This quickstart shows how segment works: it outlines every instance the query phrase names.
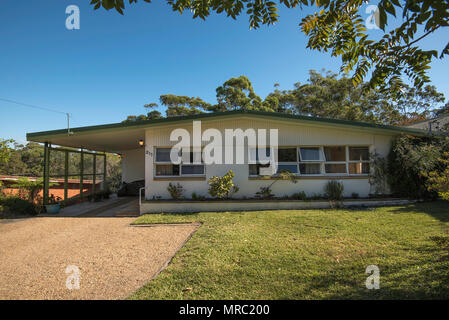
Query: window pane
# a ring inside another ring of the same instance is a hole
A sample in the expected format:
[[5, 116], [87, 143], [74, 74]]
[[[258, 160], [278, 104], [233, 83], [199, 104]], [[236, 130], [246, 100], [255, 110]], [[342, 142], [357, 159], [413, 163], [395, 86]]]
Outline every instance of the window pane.
[[369, 174], [370, 170], [370, 168], [369, 163], [349, 163], [349, 173], [352, 174]]
[[249, 167], [249, 175], [258, 175], [258, 165], [256, 164], [250, 164]]
[[249, 164], [249, 175], [259, 175], [260, 173], [260, 168], [263, 167], [268, 167], [271, 165], [269, 164]]
[[[279, 173], [283, 170], [286, 170], [291, 172], [292, 173], [297, 173], [298, 171], [297, 166], [295, 165], [278, 165], [276, 174], [277, 173]], [[296, 154], [296, 151], [295, 152]]]
[[325, 172], [328, 173], [346, 173], [346, 165], [344, 164], [325, 164]]
[[319, 161], [321, 160], [320, 155], [320, 149], [315, 147], [313, 148], [300, 148], [300, 153], [301, 161]]
[[156, 161], [159, 162], [171, 162], [170, 156], [171, 148], [157, 148], [156, 151]]
[[300, 165], [300, 174], [305, 174], [303, 175], [312, 174], [321, 174], [321, 165], [318, 163], [310, 163], [306, 164], [302, 163]]
[[281, 162], [297, 162], [296, 149], [297, 148], [281, 148], [283, 149], [278, 149], [278, 161]]
[[178, 176], [179, 174], [179, 165], [156, 165], [156, 176]]
[[345, 147], [343, 146], [339, 146], [335, 147], [324, 147], [324, 150], [326, 161], [346, 161], [346, 154]]
[[357, 160], [369, 160], [369, 151], [368, 147], [349, 147], [349, 158], [354, 161]]
[[204, 165], [182, 165], [182, 173], [183, 175], [188, 174], [204, 174]]

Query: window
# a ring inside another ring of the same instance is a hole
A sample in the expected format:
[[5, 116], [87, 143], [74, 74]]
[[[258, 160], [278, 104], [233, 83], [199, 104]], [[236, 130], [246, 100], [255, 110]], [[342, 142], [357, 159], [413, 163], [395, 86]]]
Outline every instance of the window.
[[156, 167], [156, 176], [179, 176], [180, 172], [179, 171], [179, 165], [166, 164], [160, 165], [162, 164], [157, 164]]
[[171, 148], [157, 148], [156, 151], [156, 162], [171, 162], [170, 156], [171, 150]]
[[308, 175], [321, 174], [321, 164], [319, 163], [301, 163], [299, 166], [300, 173], [303, 175]]
[[267, 168], [271, 165], [269, 164], [249, 164], [249, 175], [251, 176], [255, 176], [260, 175], [260, 168]]
[[278, 151], [278, 162], [297, 162], [297, 157], [296, 152], [297, 152], [296, 148], [279, 148]]
[[[204, 164], [197, 164], [193, 163], [194, 159], [194, 154], [193, 150], [189, 151], [185, 162], [181, 157], [181, 164], [172, 164], [170, 157], [171, 148], [156, 148], [155, 155], [155, 176], [171, 176], [194, 175], [205, 175], [205, 168]], [[199, 150], [198, 152], [201, 157], [201, 153]], [[201, 158], [201, 163], [203, 162]], [[180, 155], [180, 151], [178, 154]]]
[[349, 173], [352, 174], [369, 174], [370, 170], [369, 157], [369, 148], [367, 147], [349, 147]]
[[300, 150], [300, 157], [302, 162], [309, 161], [321, 161], [322, 159], [321, 149], [318, 147], [301, 147]]
[[279, 173], [283, 170], [290, 171], [292, 173], [298, 173], [298, 169], [297, 164], [278, 164], [277, 171], [277, 173]]
[[324, 147], [324, 153], [326, 162], [325, 163], [325, 174], [347, 174], [346, 157], [346, 146], [332, 146], [330, 147]]
[[249, 175], [252, 176], [256, 176], [260, 175], [260, 169], [262, 168], [266, 168], [270, 167], [270, 163], [263, 163], [265, 164], [260, 163], [260, 159], [259, 152], [262, 153], [262, 157], [264, 157], [268, 160], [269, 160], [271, 153], [271, 152], [270, 148], [250, 148], [249, 169]]
[[321, 164], [323, 160], [322, 149], [319, 147], [300, 147], [299, 150], [300, 162], [299, 167], [299, 171], [301, 175], [314, 175], [321, 174]]
[[277, 170], [276, 172], [277, 174], [284, 170], [288, 171], [295, 174], [298, 173], [297, 147], [290, 148], [292, 147], [288, 148], [278, 148]]

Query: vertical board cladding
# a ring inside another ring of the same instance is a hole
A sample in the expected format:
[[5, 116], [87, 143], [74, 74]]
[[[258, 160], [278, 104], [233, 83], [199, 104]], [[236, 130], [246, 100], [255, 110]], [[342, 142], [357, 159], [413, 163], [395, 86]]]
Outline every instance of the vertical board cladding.
[[122, 181], [128, 183], [139, 180], [145, 180], [145, 150], [142, 146], [142, 148], [132, 150], [122, 151]]
[[[357, 129], [333, 127], [311, 122], [300, 122], [258, 119], [247, 117], [242, 117], [237, 119], [209, 119], [201, 121], [202, 131], [211, 128], [218, 129], [221, 133], [224, 141], [225, 129], [240, 129], [245, 130], [251, 128], [256, 129], [278, 129], [278, 146], [326, 146], [339, 145], [368, 146], [371, 153], [376, 153], [384, 157], [388, 154], [393, 134], [386, 135]], [[205, 176], [202, 180], [196, 179], [191, 180], [178, 178], [160, 179], [154, 178], [154, 160], [156, 147], [169, 147], [175, 145], [178, 141], [170, 141], [170, 135], [173, 130], [179, 128], [186, 129], [190, 134], [192, 140], [192, 121], [179, 124], [162, 126], [146, 129], [146, 137], [145, 158], [146, 199], [158, 197], [166, 200], [170, 197], [167, 191], [169, 182], [179, 182], [184, 188], [186, 197], [190, 198], [193, 192], [199, 195], [208, 196], [208, 179], [213, 176], [220, 176], [232, 169], [235, 174], [234, 182], [239, 186], [240, 190], [234, 197], [238, 198], [254, 196], [261, 186], [268, 186], [273, 180], [249, 179], [249, 169], [247, 164], [226, 164], [220, 165], [214, 164], [205, 166]], [[276, 196], [290, 195], [300, 191], [305, 191], [307, 195], [322, 194], [324, 186], [331, 178], [325, 176], [321, 177], [299, 179], [298, 183], [294, 184], [288, 181], [279, 181], [274, 184], [272, 189]], [[372, 192], [368, 179], [357, 177], [346, 177], [341, 180], [345, 187], [344, 196], [349, 196], [353, 193], [357, 193], [361, 196], [366, 196]], [[209, 142], [202, 141], [203, 146]]]

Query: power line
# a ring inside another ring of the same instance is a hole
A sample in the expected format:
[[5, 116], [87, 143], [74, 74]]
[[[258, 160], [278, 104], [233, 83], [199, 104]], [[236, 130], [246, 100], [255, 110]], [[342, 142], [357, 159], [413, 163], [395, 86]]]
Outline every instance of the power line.
[[2, 101], [15, 104], [24, 106], [36, 109], [52, 112], [56, 113], [63, 114], [67, 117], [67, 129], [68, 135], [74, 134], [70, 131], [70, 119], [71, 115], [70, 113], [57, 110], [51, 108], [34, 105], [16, 101], [8, 99], [2, 98], [0, 98], [0, 101]]
[[53, 112], [62, 114], [66, 115], [69, 113], [56, 110], [46, 107], [38, 106], [20, 102], [8, 99], [2, 98], [0, 98], [0, 101], [3, 101], [20, 105], [37, 109]]

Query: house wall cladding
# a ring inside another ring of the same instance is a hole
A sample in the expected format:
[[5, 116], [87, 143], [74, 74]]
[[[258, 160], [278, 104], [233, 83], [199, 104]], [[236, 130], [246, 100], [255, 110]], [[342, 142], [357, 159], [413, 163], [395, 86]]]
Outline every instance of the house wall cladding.
[[[326, 146], [339, 145], [368, 146], [370, 151], [384, 157], [388, 154], [391, 142], [392, 135], [374, 133], [356, 128], [331, 127], [320, 124], [260, 119], [242, 117], [238, 119], [208, 120], [201, 121], [202, 131], [213, 127], [221, 132], [224, 145], [224, 135], [225, 129], [234, 129], [239, 128], [243, 130], [250, 128], [257, 129], [278, 129], [278, 140], [279, 146]], [[221, 176], [231, 169], [235, 172], [234, 182], [239, 186], [240, 190], [234, 198], [253, 197], [261, 186], [268, 186], [273, 180], [249, 179], [249, 170], [247, 164], [205, 165], [205, 177], [201, 179], [188, 179], [181, 177], [166, 179], [154, 178], [154, 165], [155, 147], [167, 147], [175, 145], [177, 141], [170, 141], [170, 133], [177, 128], [183, 128], [190, 132], [192, 139], [192, 121], [183, 124], [162, 126], [155, 128], [150, 128], [146, 130], [144, 170], [138, 169], [145, 173], [146, 187], [146, 198], [160, 197], [167, 200], [170, 196], [167, 191], [168, 182], [178, 182], [185, 188], [185, 196], [189, 198], [193, 192], [199, 195], [208, 196], [208, 179], [214, 175]], [[272, 188], [276, 196], [290, 195], [300, 191], [305, 191], [307, 195], [322, 194], [324, 186], [330, 178], [340, 180], [335, 177], [324, 176], [320, 177], [306, 177], [299, 179], [298, 183], [294, 184], [288, 181], [277, 181]], [[345, 196], [349, 196], [353, 193], [358, 193], [362, 198], [372, 192], [367, 177], [357, 177], [345, 176], [341, 180], [345, 188], [344, 192]], [[204, 146], [209, 142], [203, 142]]]

